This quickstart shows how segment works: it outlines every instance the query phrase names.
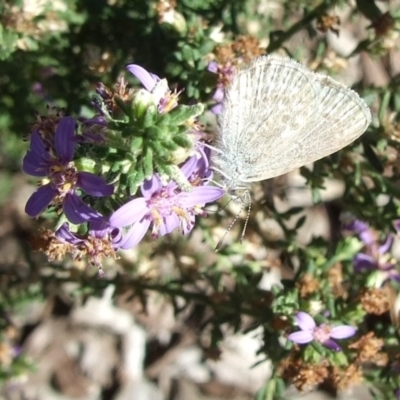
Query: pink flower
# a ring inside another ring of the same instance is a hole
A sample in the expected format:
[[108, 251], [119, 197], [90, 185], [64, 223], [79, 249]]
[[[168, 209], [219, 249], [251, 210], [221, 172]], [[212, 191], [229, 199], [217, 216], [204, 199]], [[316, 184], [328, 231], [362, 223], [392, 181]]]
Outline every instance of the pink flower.
[[317, 326], [312, 316], [304, 312], [298, 312], [295, 318], [296, 321], [301, 330], [297, 332], [291, 333], [288, 337], [288, 339], [298, 344], [306, 344], [314, 341], [318, 342], [331, 349], [340, 352], [341, 348], [333, 339], [344, 339], [353, 336], [356, 332], [356, 328], [348, 325], [343, 325], [335, 327], [331, 327], [330, 325], [324, 324]]

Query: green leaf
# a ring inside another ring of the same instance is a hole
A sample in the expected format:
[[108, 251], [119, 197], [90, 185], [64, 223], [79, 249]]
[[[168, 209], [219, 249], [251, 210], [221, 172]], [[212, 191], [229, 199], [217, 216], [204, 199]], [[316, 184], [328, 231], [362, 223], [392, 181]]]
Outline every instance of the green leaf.
[[384, 168], [381, 161], [377, 156], [370, 145], [364, 142], [363, 143], [364, 154], [370, 163], [370, 164], [377, 172], [382, 173], [384, 169]]
[[143, 166], [139, 164], [135, 164], [137, 165], [132, 165], [131, 169], [129, 170], [127, 178], [128, 178], [128, 182], [130, 195], [132, 195], [136, 194], [138, 187], [143, 183], [144, 179], [144, 175]]
[[198, 116], [203, 113], [204, 109], [204, 105], [202, 103], [198, 103], [198, 104], [191, 106], [181, 105], [177, 107], [170, 112], [171, 122], [171, 124], [174, 124], [179, 125], [189, 120], [190, 118]]
[[144, 140], [142, 136], [137, 136], [139, 137], [135, 137], [131, 142], [130, 146], [130, 150], [134, 155], [142, 150]]
[[297, 230], [302, 226], [303, 226], [305, 222], [307, 217], [305, 215], [301, 217], [300, 217], [296, 223], [295, 228], [295, 230]]
[[143, 166], [145, 179], [149, 179], [152, 177], [153, 173], [153, 151], [150, 147], [146, 147], [145, 153], [143, 157]]
[[174, 142], [174, 143], [181, 147], [186, 148], [191, 148], [192, 146], [192, 142], [186, 134], [183, 135], [179, 134], [180, 135], [176, 135], [172, 138]]

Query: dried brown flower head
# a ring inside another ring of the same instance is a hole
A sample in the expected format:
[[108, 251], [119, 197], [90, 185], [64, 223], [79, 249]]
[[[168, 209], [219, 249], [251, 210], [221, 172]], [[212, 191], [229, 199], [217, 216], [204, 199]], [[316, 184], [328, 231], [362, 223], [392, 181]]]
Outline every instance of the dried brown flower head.
[[216, 61], [221, 65], [236, 65], [236, 66], [250, 62], [254, 58], [261, 55], [265, 52], [261, 47], [258, 39], [252, 36], [239, 36], [236, 41], [228, 44], [217, 46], [215, 51]]
[[336, 366], [333, 366], [327, 383], [331, 385], [334, 390], [338, 391], [342, 391], [351, 387], [359, 385], [363, 380], [363, 376], [361, 367], [355, 364], [351, 364], [346, 368], [340, 368]]
[[156, 9], [158, 16], [162, 17], [161, 16], [169, 11], [174, 10], [175, 10], [176, 6], [176, 1], [174, 0], [160, 0], [156, 5]]
[[397, 121], [393, 121], [394, 118], [387, 118], [387, 121], [384, 121], [383, 124], [384, 129], [382, 133], [385, 136], [394, 141], [399, 142], [400, 142], [400, 123]]
[[391, 307], [389, 297], [387, 291], [381, 288], [371, 288], [365, 290], [361, 295], [360, 301], [363, 308], [367, 313], [371, 314], [380, 315], [384, 313], [389, 311]]
[[272, 329], [276, 331], [285, 330], [290, 329], [292, 325], [291, 323], [286, 316], [276, 316], [272, 318], [269, 324]]
[[62, 241], [57, 238], [53, 232], [49, 230], [44, 230], [37, 235], [30, 241], [34, 250], [38, 250], [46, 254], [50, 262], [51, 261], [60, 261], [64, 259], [67, 253], [71, 255], [72, 260], [81, 261], [86, 258], [89, 264], [98, 268], [100, 274], [103, 274], [102, 263], [103, 260], [111, 257], [115, 259], [117, 258], [112, 243], [106, 235], [104, 238], [89, 236], [91, 235], [82, 236], [82, 241], [73, 245]]
[[235, 41], [228, 44], [217, 46], [215, 53], [215, 61], [218, 65], [218, 84], [222, 86], [228, 86], [231, 80], [234, 69], [248, 63], [253, 59], [263, 54], [265, 50], [261, 48], [259, 40], [257, 38], [250, 36], [241, 36]]
[[159, 24], [167, 24], [175, 28], [179, 33], [189, 33], [189, 35], [194, 34], [193, 30], [200, 29], [202, 24], [201, 21], [195, 29], [193, 27], [187, 32], [187, 24], [185, 19], [183, 15], [179, 13], [176, 9], [177, 3], [175, 0], [159, 0], [155, 6], [155, 10], [158, 17]]
[[328, 274], [328, 279], [331, 290], [335, 297], [339, 297], [346, 298], [347, 296], [347, 292], [343, 285], [343, 267], [341, 263], [336, 263], [333, 267], [329, 269]]
[[388, 355], [385, 353], [380, 351], [384, 345], [384, 340], [376, 337], [374, 332], [370, 332], [361, 337], [358, 341], [353, 343], [349, 345], [349, 348], [357, 350], [356, 361], [357, 363], [362, 364], [372, 363], [379, 366], [386, 366], [388, 362]]
[[118, 103], [118, 98], [124, 102], [128, 102], [132, 97], [135, 90], [131, 88], [128, 88], [128, 83], [124, 77], [120, 76], [115, 84], [113, 89], [109, 88], [102, 83], [98, 83], [96, 90], [102, 98], [110, 114], [114, 116], [121, 113], [119, 104]]
[[317, 385], [322, 383], [328, 376], [329, 373], [328, 368], [328, 361], [323, 361], [318, 364], [308, 364], [304, 363], [299, 370], [298, 373], [292, 382], [295, 387], [300, 391], [309, 391], [316, 387]]
[[159, 22], [163, 20], [164, 19], [166, 14], [170, 13], [171, 11], [175, 10], [176, 6], [177, 5], [175, 0], [159, 0], [155, 6], [155, 9], [158, 16]]
[[236, 57], [242, 59], [246, 63], [250, 62], [253, 58], [257, 57], [263, 54], [264, 50], [261, 48], [260, 43], [258, 39], [252, 36], [239, 36], [238, 39], [231, 44], [232, 50]]
[[319, 281], [312, 276], [313, 275], [306, 273], [308, 274], [303, 275], [296, 283], [296, 287], [299, 291], [300, 297], [304, 298], [317, 292], [320, 290], [320, 285]]
[[31, 125], [30, 129], [30, 133], [37, 132], [41, 138], [44, 142], [47, 149], [52, 148], [54, 141], [54, 135], [58, 124], [61, 118], [65, 117], [65, 110], [55, 107], [51, 107], [48, 105], [46, 105], [46, 109], [47, 115], [41, 115], [36, 111], [36, 121]]
[[54, 232], [50, 230], [42, 230], [36, 234], [31, 238], [30, 243], [34, 251], [39, 251], [45, 253], [50, 261], [60, 261], [64, 259], [67, 253], [71, 252], [72, 248], [71, 244], [64, 243], [55, 237]]
[[322, 15], [324, 16], [319, 17], [316, 25], [317, 29], [324, 33], [328, 31], [329, 30], [336, 34], [337, 35], [339, 35], [340, 19], [338, 16], [334, 15], [333, 16], [329, 15]]
[[329, 372], [328, 370], [329, 364], [327, 360], [323, 360], [317, 364], [312, 364], [304, 362], [297, 353], [292, 353], [278, 365], [278, 374], [284, 379], [290, 382], [300, 391], [310, 391], [325, 380], [328, 376]]

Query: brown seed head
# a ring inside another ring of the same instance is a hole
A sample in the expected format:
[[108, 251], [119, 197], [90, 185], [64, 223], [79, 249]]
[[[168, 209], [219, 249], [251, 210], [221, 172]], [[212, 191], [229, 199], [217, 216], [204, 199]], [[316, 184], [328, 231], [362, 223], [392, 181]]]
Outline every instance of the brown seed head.
[[390, 300], [386, 291], [380, 288], [371, 288], [366, 290], [362, 293], [360, 301], [363, 308], [366, 312], [370, 314], [381, 315], [390, 310]]

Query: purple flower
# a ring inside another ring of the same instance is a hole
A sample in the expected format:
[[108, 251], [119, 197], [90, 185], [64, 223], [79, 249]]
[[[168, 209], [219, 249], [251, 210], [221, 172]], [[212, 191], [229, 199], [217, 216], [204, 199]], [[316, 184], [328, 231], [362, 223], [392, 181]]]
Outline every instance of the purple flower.
[[400, 283], [400, 274], [396, 268], [396, 261], [389, 251], [393, 241], [393, 237], [389, 234], [386, 240], [381, 246], [374, 243], [369, 246], [367, 246], [365, 252], [356, 255], [353, 261], [354, 268], [356, 272], [361, 272], [366, 270], [373, 271], [377, 271], [375, 286], [380, 287], [386, 280], [394, 280]]
[[56, 129], [52, 146], [47, 146], [37, 131], [33, 132], [31, 136], [30, 148], [23, 160], [23, 171], [30, 175], [38, 177], [46, 177], [50, 182], [38, 188], [28, 200], [25, 210], [29, 216], [35, 217], [45, 210], [51, 203], [62, 204], [64, 214], [72, 223], [77, 224], [91, 220], [98, 219], [100, 215], [83, 202], [76, 192], [77, 189], [81, 189], [88, 194], [97, 197], [112, 195], [114, 190], [113, 185], [108, 185], [101, 177], [85, 171], [78, 172], [72, 161], [74, 155], [75, 141], [75, 120], [71, 117], [62, 117], [59, 122]]
[[395, 394], [396, 398], [396, 399], [400, 400], [400, 388], [396, 390], [394, 394]]
[[98, 268], [100, 275], [103, 275], [102, 260], [109, 257], [115, 257], [115, 252], [119, 249], [128, 249], [132, 247], [136, 244], [136, 232], [128, 231], [125, 234], [121, 229], [111, 226], [106, 219], [103, 217], [89, 223], [89, 229], [87, 235], [81, 235], [71, 232], [68, 223], [64, 223], [55, 233], [56, 238], [60, 241], [69, 245], [69, 251], [73, 259], [80, 259], [84, 257], [88, 258], [90, 264]]
[[206, 185], [212, 176], [206, 157], [194, 155], [181, 168], [182, 172], [194, 188], [189, 192], [184, 192], [172, 181], [164, 187], [157, 173], [151, 179], [144, 182], [141, 187], [142, 197], [132, 200], [121, 207], [110, 216], [110, 225], [117, 227], [124, 227], [132, 225], [129, 232], [136, 232], [136, 239], [139, 243], [152, 223], [152, 235], [156, 237], [165, 235], [180, 227], [183, 234], [188, 234], [194, 226], [195, 215], [204, 215], [203, 207], [206, 203], [214, 201], [223, 196], [224, 190], [217, 187]]
[[213, 61], [212, 61], [208, 64], [207, 69], [208, 71], [214, 73], [214, 74], [218, 74], [219, 66], [217, 62]]
[[158, 108], [158, 113], [164, 113], [168, 112], [177, 106], [178, 104], [177, 100], [179, 96], [180, 92], [174, 90], [172, 93], [169, 88], [166, 79], [161, 79], [156, 75], [149, 72], [142, 67], [138, 65], [134, 64], [127, 65], [127, 70], [135, 76], [142, 84], [147, 91], [151, 93], [154, 103]]
[[356, 272], [362, 272], [366, 270], [371, 271], [376, 271], [376, 273], [373, 277], [375, 287], [380, 287], [386, 280], [394, 280], [400, 283], [400, 274], [396, 268], [396, 261], [389, 251], [393, 242], [393, 237], [389, 234], [384, 243], [380, 245], [377, 233], [371, 229], [367, 223], [359, 220], [354, 220], [344, 224], [343, 228], [348, 231], [357, 235], [364, 244], [364, 249], [355, 256], [353, 260], [354, 268]]
[[370, 245], [374, 243], [376, 240], [376, 235], [369, 226], [366, 222], [359, 220], [353, 220], [343, 225], [343, 229], [359, 236], [360, 240], [366, 245]]
[[331, 349], [340, 352], [341, 348], [333, 339], [344, 339], [353, 336], [356, 332], [356, 328], [348, 325], [343, 325], [334, 327], [324, 324], [317, 326], [314, 319], [308, 313], [302, 312], [298, 312], [295, 318], [298, 326], [300, 327], [301, 331], [295, 332], [289, 335], [288, 339], [298, 344], [305, 344], [314, 341], [318, 342]]
[[131, 64], [127, 66], [127, 70], [135, 76], [140, 81], [147, 91], [151, 92], [153, 90], [157, 83], [160, 79], [157, 75], [150, 73], [147, 70], [140, 66], [135, 64]]

